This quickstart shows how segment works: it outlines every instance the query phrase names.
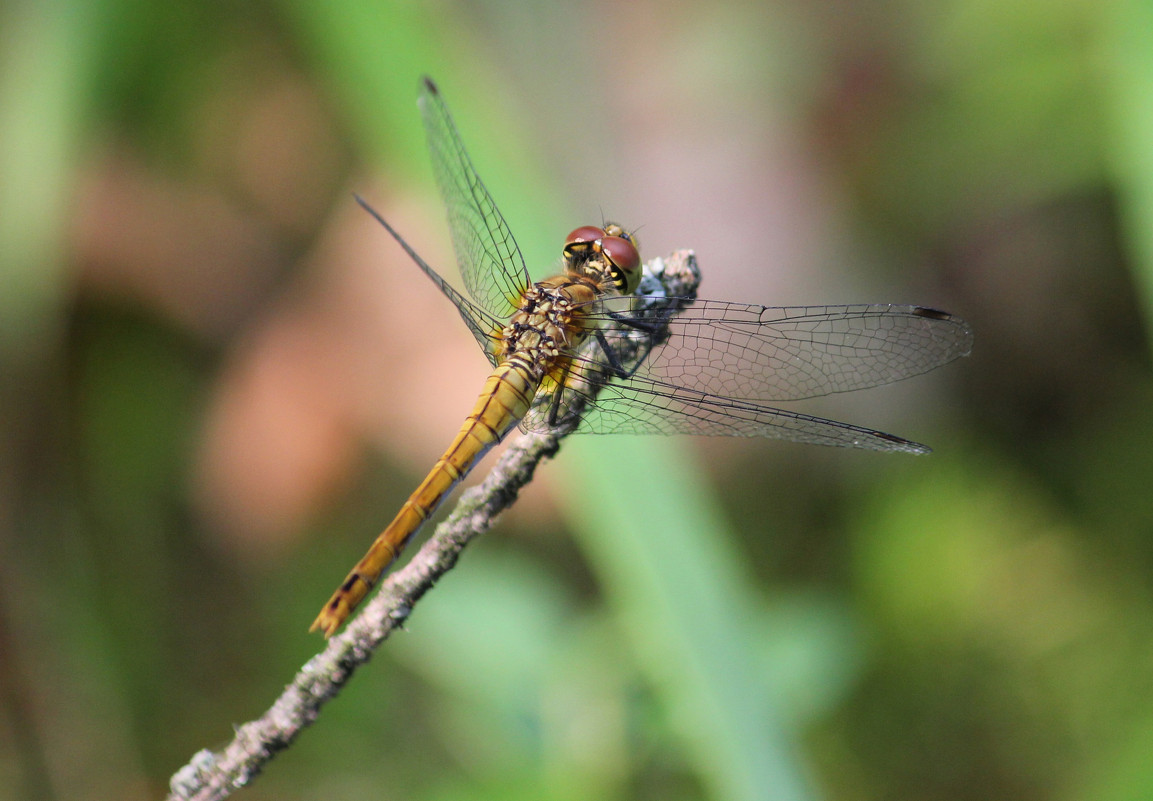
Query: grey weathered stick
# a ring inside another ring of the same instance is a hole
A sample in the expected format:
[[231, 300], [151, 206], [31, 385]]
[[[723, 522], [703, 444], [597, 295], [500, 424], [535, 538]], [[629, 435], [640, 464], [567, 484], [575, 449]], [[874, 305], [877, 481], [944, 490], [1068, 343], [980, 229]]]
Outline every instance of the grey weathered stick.
[[[169, 801], [212, 801], [225, 798], [257, 776], [276, 753], [288, 747], [303, 729], [315, 721], [323, 704], [336, 696], [358, 667], [368, 661], [385, 639], [408, 618], [414, 604], [456, 563], [460, 553], [471, 540], [489, 529], [499, 514], [514, 502], [520, 489], [528, 483], [541, 460], [557, 453], [561, 439], [575, 429], [578, 419], [571, 418], [550, 432], [522, 434], [510, 445], [481, 484], [463, 493], [452, 514], [440, 526], [406, 566], [389, 575], [375, 595], [341, 633], [328, 640], [325, 649], [306, 663], [268, 711], [258, 719], [236, 727], [234, 740], [220, 751], [201, 750], [171, 778]], [[646, 308], [678, 311], [694, 295], [700, 278], [692, 251], [676, 251], [666, 260], [656, 259], [646, 265], [648, 273], [638, 292]]]

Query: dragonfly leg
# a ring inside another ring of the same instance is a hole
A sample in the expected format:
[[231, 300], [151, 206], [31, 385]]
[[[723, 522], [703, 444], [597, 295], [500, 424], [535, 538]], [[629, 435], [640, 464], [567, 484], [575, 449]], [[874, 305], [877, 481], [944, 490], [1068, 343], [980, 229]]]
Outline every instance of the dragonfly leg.
[[[633, 375], [643, 362], [644, 358], [635, 358], [632, 368], [626, 368], [615, 351], [609, 344], [603, 333], [598, 330], [595, 334], [599, 345], [611, 370], [613, 376], [620, 379], [627, 379]], [[645, 357], [650, 352], [654, 344], [650, 338], [643, 346]], [[644, 330], [643, 326], [635, 326], [640, 330]]]
[[561, 411], [561, 400], [563, 393], [562, 388], [566, 386], [571, 370], [571, 362], [565, 366], [564, 372], [557, 386], [557, 390], [554, 392], [549, 400], [549, 408], [547, 418], [548, 423], [550, 427], [556, 427], [558, 423], [562, 418]]
[[628, 316], [620, 312], [614, 311], [609, 311], [608, 316], [620, 326], [635, 329], [655, 336], [667, 325], [671, 315], [665, 314], [658, 320], [641, 319], [641, 318]]
[[[604, 362], [590, 368], [593, 372], [600, 373], [602, 377], [598, 379], [586, 375], [584, 380], [593, 382], [604, 381], [606, 377], [610, 378], [627, 379], [635, 373], [644, 359], [639, 357], [631, 368], [625, 366], [615, 351], [609, 344], [607, 339], [602, 331], [596, 330], [595, 335], [599, 347], [604, 357]], [[584, 370], [578, 369], [574, 371], [573, 365], [569, 361], [557, 381], [557, 388], [548, 401], [548, 411], [545, 419], [550, 427], [555, 427], [559, 424], [567, 421], [566, 417], [570, 414], [580, 414], [576, 409], [568, 410], [563, 402], [564, 388], [569, 387], [569, 379], [574, 373], [583, 374]], [[646, 356], [653, 346], [651, 338], [642, 344], [638, 344], [638, 349], [643, 347]], [[586, 363], [585, 368], [591, 367]]]

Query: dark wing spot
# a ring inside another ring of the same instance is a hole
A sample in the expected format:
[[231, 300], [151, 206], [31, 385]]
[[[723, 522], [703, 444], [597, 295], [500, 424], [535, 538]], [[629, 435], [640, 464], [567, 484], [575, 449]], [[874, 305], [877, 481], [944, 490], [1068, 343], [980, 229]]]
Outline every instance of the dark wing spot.
[[953, 315], [943, 311], [926, 307], [917, 307], [912, 311], [915, 315], [938, 320], [949, 320], [953, 319]]

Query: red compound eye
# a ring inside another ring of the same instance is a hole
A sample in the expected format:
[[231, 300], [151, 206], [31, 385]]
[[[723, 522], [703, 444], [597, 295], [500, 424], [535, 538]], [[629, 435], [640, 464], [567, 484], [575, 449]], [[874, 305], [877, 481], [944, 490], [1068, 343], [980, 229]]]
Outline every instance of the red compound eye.
[[616, 236], [606, 236], [602, 238], [601, 245], [603, 251], [614, 265], [626, 273], [634, 271], [640, 267], [640, 256], [635, 246], [629, 240]]
[[605, 236], [604, 230], [594, 226], [582, 226], [571, 232], [566, 239], [565, 243], [566, 247], [573, 244], [593, 242]]
[[612, 267], [612, 273], [617, 289], [623, 294], [631, 294], [637, 289], [642, 276], [642, 272], [639, 252], [632, 242], [620, 236], [606, 236], [601, 239], [601, 249]]

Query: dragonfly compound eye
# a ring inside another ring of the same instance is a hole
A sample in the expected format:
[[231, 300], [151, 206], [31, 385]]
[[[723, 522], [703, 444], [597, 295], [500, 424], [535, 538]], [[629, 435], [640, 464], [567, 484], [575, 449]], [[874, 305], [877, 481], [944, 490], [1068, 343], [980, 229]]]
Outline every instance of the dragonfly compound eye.
[[601, 241], [601, 248], [611, 266], [613, 278], [618, 290], [623, 294], [630, 294], [634, 292], [639, 284], [642, 273], [639, 252], [631, 240], [621, 236], [604, 236]]
[[566, 249], [570, 246], [576, 244], [581, 244], [592, 243], [606, 235], [603, 229], [593, 226], [582, 226], [571, 232], [566, 239]]
[[603, 229], [593, 226], [582, 226], [571, 232], [566, 239], [562, 255], [567, 265], [571, 265], [583, 262], [593, 257], [601, 252], [600, 241], [606, 235]]

